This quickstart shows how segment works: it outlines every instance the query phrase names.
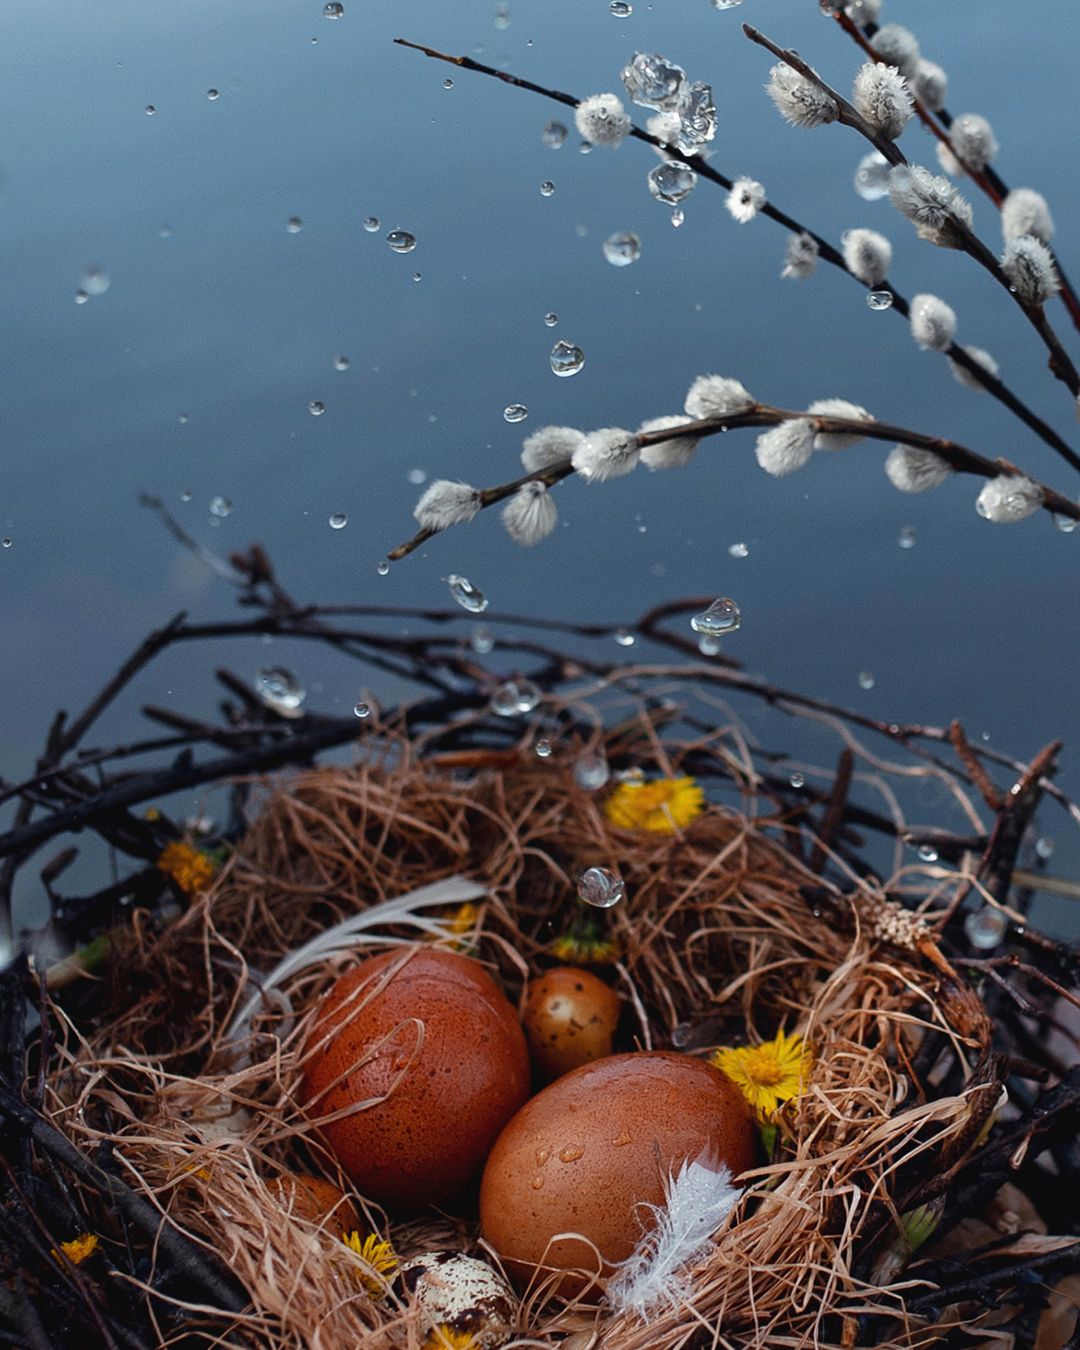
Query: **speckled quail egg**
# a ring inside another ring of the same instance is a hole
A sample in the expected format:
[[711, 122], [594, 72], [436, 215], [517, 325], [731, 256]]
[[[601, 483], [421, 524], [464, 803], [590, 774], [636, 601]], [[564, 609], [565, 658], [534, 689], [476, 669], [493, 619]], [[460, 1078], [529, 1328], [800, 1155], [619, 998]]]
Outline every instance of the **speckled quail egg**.
[[485, 1261], [455, 1251], [443, 1250], [424, 1253], [404, 1263], [395, 1277], [394, 1286], [401, 1294], [414, 1297], [433, 1329], [445, 1331], [448, 1340], [455, 1334], [471, 1337], [469, 1344], [479, 1350], [496, 1350], [512, 1337], [518, 1302], [505, 1279]]

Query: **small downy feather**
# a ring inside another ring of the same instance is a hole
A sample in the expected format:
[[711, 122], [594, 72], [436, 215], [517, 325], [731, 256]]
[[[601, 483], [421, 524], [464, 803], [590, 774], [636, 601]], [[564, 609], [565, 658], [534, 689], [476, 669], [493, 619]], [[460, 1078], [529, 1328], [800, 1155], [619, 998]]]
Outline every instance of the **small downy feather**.
[[678, 1307], [689, 1294], [689, 1266], [707, 1251], [713, 1234], [722, 1226], [740, 1196], [740, 1189], [732, 1184], [730, 1170], [722, 1164], [717, 1167], [704, 1153], [694, 1161], [685, 1161], [677, 1175], [667, 1178], [665, 1205], [651, 1207], [656, 1226], [645, 1234], [630, 1257], [622, 1264], [607, 1286], [607, 1300], [616, 1312], [633, 1312], [644, 1319], [651, 1311]]

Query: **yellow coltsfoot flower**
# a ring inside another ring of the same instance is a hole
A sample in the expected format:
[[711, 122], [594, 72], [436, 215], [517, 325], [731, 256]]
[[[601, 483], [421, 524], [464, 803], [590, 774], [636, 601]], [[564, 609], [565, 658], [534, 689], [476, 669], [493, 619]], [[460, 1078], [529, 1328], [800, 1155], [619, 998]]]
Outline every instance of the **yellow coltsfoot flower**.
[[447, 1324], [440, 1324], [432, 1329], [423, 1344], [423, 1350], [473, 1350], [476, 1345], [475, 1337], [471, 1333], [454, 1329]]
[[701, 814], [705, 806], [704, 791], [691, 776], [674, 779], [661, 779], [648, 782], [625, 782], [618, 785], [603, 805], [609, 823], [621, 829], [648, 832], [663, 835], [674, 835]]
[[186, 895], [193, 896], [208, 887], [214, 876], [216, 869], [214, 861], [205, 853], [182, 841], [174, 841], [166, 846], [155, 862], [158, 869], [171, 877]]
[[813, 1063], [813, 1054], [799, 1035], [787, 1035], [782, 1029], [773, 1040], [758, 1045], [717, 1049], [710, 1058], [712, 1063], [736, 1084], [760, 1119], [768, 1118], [782, 1103], [798, 1096], [808, 1084]]
[[56, 1259], [60, 1260], [60, 1252], [73, 1264], [79, 1265], [94, 1253], [99, 1245], [99, 1238], [93, 1233], [83, 1233], [75, 1238], [61, 1243], [60, 1250], [52, 1249], [50, 1254]]
[[392, 1274], [399, 1264], [397, 1256], [390, 1242], [379, 1238], [377, 1234], [370, 1234], [362, 1239], [359, 1232], [355, 1230], [349, 1233], [343, 1233], [341, 1240], [345, 1246], [370, 1268], [371, 1273], [358, 1270], [354, 1271], [358, 1280], [372, 1299], [379, 1299], [385, 1292], [385, 1278]]

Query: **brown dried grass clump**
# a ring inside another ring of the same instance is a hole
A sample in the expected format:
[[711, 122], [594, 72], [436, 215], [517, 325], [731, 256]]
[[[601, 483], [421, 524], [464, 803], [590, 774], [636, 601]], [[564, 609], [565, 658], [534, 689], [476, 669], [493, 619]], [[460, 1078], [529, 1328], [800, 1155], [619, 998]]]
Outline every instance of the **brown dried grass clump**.
[[[892, 1319], [887, 1345], [915, 1347], [939, 1340], [945, 1330], [905, 1316], [900, 1263], [882, 1264], [897, 1230], [896, 1197], [918, 1198], [921, 1184], [954, 1164], [972, 1144], [998, 1093], [979, 1057], [986, 1040], [979, 1006], [961, 993], [925, 930], [860, 882], [848, 899], [813, 875], [758, 822], [714, 806], [674, 838], [612, 830], [598, 801], [555, 762], [458, 770], [413, 761], [407, 745], [391, 744], [380, 762], [302, 772], [266, 789], [259, 813], [213, 889], [161, 936], [138, 935], [113, 969], [109, 1022], [87, 1042], [67, 1027], [66, 1071], [52, 1083], [54, 1117], [82, 1148], [107, 1139], [128, 1180], [227, 1266], [252, 1299], [247, 1315], [192, 1313], [207, 1342], [285, 1347], [421, 1346], [427, 1330], [373, 1271], [345, 1249], [337, 1232], [283, 1212], [281, 1193], [268, 1184], [283, 1171], [319, 1172], [344, 1184], [295, 1099], [308, 1011], [335, 973], [357, 957], [340, 954], [284, 984], [289, 1007], [270, 1001], [254, 1022], [254, 1053], [239, 1056], [225, 1034], [254, 985], [287, 952], [349, 915], [439, 879], [462, 875], [482, 881], [490, 894], [468, 939], [517, 1001], [529, 975], [554, 962], [547, 948], [575, 917], [575, 874], [596, 863], [618, 870], [628, 899], [605, 916], [620, 953], [610, 972], [630, 1008], [626, 1047], [706, 1046], [771, 1036], [780, 1025], [805, 1034], [816, 1053], [811, 1086], [781, 1117], [782, 1160], [762, 1170], [693, 1278], [693, 1297], [643, 1323], [582, 1304], [565, 1306], [534, 1289], [521, 1305], [522, 1343], [669, 1350], [699, 1344], [746, 1347], [854, 1345], [856, 1318], [876, 1314]], [[475, 1219], [436, 1216], [400, 1225], [365, 1205], [367, 1230], [390, 1239], [400, 1256], [439, 1246], [478, 1250]], [[916, 1078], [910, 1062], [928, 1028], [951, 1039], [974, 1067], [966, 1089], [942, 1099]], [[816, 917], [803, 888], [827, 911]]]

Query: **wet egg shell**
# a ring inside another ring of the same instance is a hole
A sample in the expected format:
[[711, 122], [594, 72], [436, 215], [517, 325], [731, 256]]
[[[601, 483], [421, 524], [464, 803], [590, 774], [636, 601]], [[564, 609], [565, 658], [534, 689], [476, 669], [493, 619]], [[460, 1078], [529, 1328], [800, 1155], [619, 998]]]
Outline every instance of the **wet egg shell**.
[[268, 1189], [284, 1210], [290, 1215], [324, 1227], [335, 1236], [360, 1229], [360, 1220], [354, 1204], [341, 1188], [326, 1179], [306, 1174], [284, 1173], [267, 1182]]
[[[735, 1176], [754, 1165], [755, 1135], [749, 1111], [738, 1089], [717, 1069], [702, 1060], [670, 1052], [639, 1052], [608, 1057], [567, 1073], [535, 1096], [516, 1114], [496, 1141], [484, 1170], [480, 1195], [481, 1231], [517, 1281], [528, 1282], [538, 1267], [604, 1273], [631, 1254], [650, 1218], [646, 1205], [663, 1205], [665, 1180], [688, 1159], [725, 1163]], [[586, 1281], [564, 1278], [561, 1292], [577, 1292]], [[605, 1262], [601, 1272], [591, 1242]], [[581, 1238], [554, 1236], [565, 1233], [582, 1234]]]
[[523, 1016], [523, 1022], [532, 1062], [541, 1081], [548, 1082], [582, 1065], [611, 1055], [613, 1039], [620, 1013], [619, 996], [597, 976], [577, 968], [560, 967], [548, 971], [530, 984]]
[[511, 1338], [516, 1317], [517, 1300], [503, 1276], [484, 1261], [453, 1251], [433, 1251], [411, 1259], [403, 1265], [394, 1280], [393, 1289], [401, 1295], [413, 1295], [433, 1328], [439, 1327], [471, 1338], [468, 1343], [480, 1350], [494, 1350]]
[[343, 975], [324, 997], [308, 1039], [301, 1093], [309, 1118], [317, 1120], [356, 1105], [361, 1109], [320, 1126], [320, 1134], [360, 1193], [402, 1215], [450, 1202], [478, 1175], [494, 1139], [529, 1094], [529, 1065], [524, 1038], [515, 1011], [481, 963], [437, 948], [417, 947], [376, 956]]

